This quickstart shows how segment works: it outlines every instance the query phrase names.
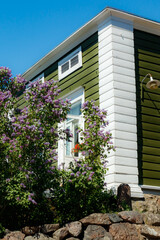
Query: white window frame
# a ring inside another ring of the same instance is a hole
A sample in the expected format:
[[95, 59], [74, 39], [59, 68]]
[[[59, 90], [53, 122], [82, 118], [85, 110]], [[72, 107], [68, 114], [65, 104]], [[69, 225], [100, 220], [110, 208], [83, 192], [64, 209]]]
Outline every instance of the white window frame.
[[[81, 46], [74, 51], [68, 55], [60, 61], [58, 63], [58, 74], [59, 80], [60, 80], [67, 76], [82, 66], [82, 50]], [[76, 56], [78, 55], [78, 63], [76, 64], [72, 67], [71, 66], [71, 60]], [[63, 73], [62, 72], [62, 66], [66, 63], [69, 62], [69, 69], [67, 70]]]
[[29, 89], [29, 84], [34, 83], [32, 82], [42, 81], [40, 82], [44, 83], [44, 73], [41, 74], [37, 76], [38, 77], [31, 79], [33, 80], [28, 81], [26, 85], [26, 89]]
[[[67, 156], [66, 153], [66, 141], [64, 140], [59, 140], [58, 145], [58, 165], [61, 165], [61, 167], [68, 167], [69, 163], [75, 158], [73, 155]], [[81, 87], [77, 89], [69, 94], [67, 94], [63, 99], [68, 98], [70, 99], [71, 97], [71, 104], [75, 104], [76, 102], [81, 101], [82, 105], [84, 102], [84, 89]], [[67, 118], [74, 118], [78, 120], [79, 120], [79, 125], [83, 130], [84, 128], [84, 119], [82, 114], [78, 116], [79, 115], [73, 115], [69, 114], [68, 113]], [[66, 121], [60, 124], [59, 123], [59, 128], [64, 129], [66, 129], [67, 122]], [[79, 138], [79, 142], [81, 142], [80, 139], [80, 135]], [[78, 95], [78, 97], [75, 96]], [[72, 149], [73, 145], [71, 148]]]

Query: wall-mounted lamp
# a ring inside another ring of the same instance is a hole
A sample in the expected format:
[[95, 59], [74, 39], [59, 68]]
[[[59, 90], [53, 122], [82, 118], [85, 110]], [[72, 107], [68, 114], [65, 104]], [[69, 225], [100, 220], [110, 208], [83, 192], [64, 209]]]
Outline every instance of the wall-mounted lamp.
[[149, 73], [142, 79], [141, 84], [141, 99], [143, 99], [143, 86], [142, 85], [145, 79], [149, 76], [150, 78], [151, 79], [147, 82], [146, 87], [149, 89], [153, 90], [157, 89], [160, 85], [160, 81], [156, 80], [155, 81], [150, 73]]

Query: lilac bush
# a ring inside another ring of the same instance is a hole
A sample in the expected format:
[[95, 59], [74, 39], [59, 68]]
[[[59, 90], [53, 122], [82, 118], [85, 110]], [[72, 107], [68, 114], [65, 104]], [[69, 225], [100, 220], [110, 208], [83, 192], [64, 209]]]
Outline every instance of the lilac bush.
[[[60, 138], [64, 138], [68, 139], [72, 136], [70, 132], [65, 130], [60, 132], [58, 128], [58, 124], [65, 120], [67, 113], [70, 109], [70, 104], [69, 100], [64, 101], [58, 98], [60, 90], [58, 88], [56, 81], [52, 80], [42, 83], [38, 81], [30, 85], [29, 89], [25, 90], [25, 80], [20, 76], [12, 78], [10, 69], [1, 67], [0, 70], [0, 115], [1, 119], [0, 124], [0, 167], [2, 171], [0, 178], [0, 204], [4, 209], [9, 205], [19, 208], [32, 208], [40, 204], [45, 201], [44, 192], [51, 187], [51, 184], [57, 184], [58, 171], [56, 167], [57, 163], [57, 143]], [[22, 109], [18, 109], [18, 98], [19, 92], [23, 93], [26, 101], [26, 106]]]
[[74, 221], [94, 212], [103, 212], [112, 211], [116, 209], [116, 203], [114, 194], [112, 192], [105, 189], [106, 188], [104, 179], [106, 171], [106, 163], [107, 154], [112, 150], [114, 150], [111, 133], [106, 130], [106, 126], [108, 125], [107, 117], [107, 113], [105, 110], [101, 110], [93, 101], [88, 101], [83, 104], [82, 109], [82, 113], [85, 120], [85, 128], [84, 130], [80, 128], [78, 130], [80, 137], [81, 143], [75, 145], [75, 151], [81, 152], [81, 157], [74, 159], [70, 164], [68, 170], [61, 170], [62, 182], [63, 183], [59, 189], [54, 189], [54, 194], [53, 203], [57, 211], [58, 221], [61, 221], [63, 223], [69, 221]]
[[[95, 180], [95, 183], [103, 188], [104, 186], [104, 176], [106, 172], [107, 168], [106, 169], [107, 163], [107, 154], [109, 154], [111, 150], [115, 150], [112, 141], [112, 136], [110, 132], [105, 129], [108, 124], [107, 117], [107, 111], [101, 109], [95, 105], [94, 101], [86, 101], [83, 105], [81, 110], [85, 121], [85, 126], [84, 130], [80, 128], [78, 130], [80, 137], [81, 143], [79, 143], [78, 151], [81, 152], [81, 156], [78, 160], [78, 162], [75, 158], [75, 164], [70, 168], [72, 172], [74, 166], [80, 170], [77, 171], [83, 175], [82, 178], [88, 181], [92, 181]], [[71, 173], [72, 176], [78, 176], [76, 175]], [[86, 169], [83, 168], [86, 166]], [[98, 181], [97, 176], [99, 179]]]
[[80, 144], [80, 148], [82, 151], [82, 155], [84, 155], [86, 160], [86, 161], [91, 163], [96, 161], [97, 159], [99, 163], [101, 162], [105, 162], [108, 153], [110, 153], [110, 150], [114, 150], [113, 144], [111, 140], [112, 136], [110, 132], [106, 130], [106, 126], [109, 124], [107, 120], [107, 112], [106, 110], [102, 110], [97, 106], [95, 105], [94, 101], [87, 101], [83, 104], [82, 109], [82, 113], [84, 117], [85, 121], [85, 129], [79, 129], [80, 135], [81, 133], [81, 138], [82, 144]]
[[[20, 226], [27, 224], [42, 224], [46, 222], [51, 222], [54, 214], [54, 220], [62, 222], [65, 220], [69, 221], [78, 219], [94, 211], [105, 211], [108, 204], [108, 192], [104, 191], [104, 177], [106, 170], [106, 158], [108, 153], [114, 149], [111, 139], [111, 133], [105, 130], [108, 123], [106, 119], [107, 113], [95, 105], [93, 101], [88, 101], [83, 104], [82, 111], [85, 121], [85, 129], [77, 129], [80, 135], [81, 141], [75, 150], [81, 152], [81, 157], [73, 160], [68, 169], [64, 170], [57, 169], [57, 146], [59, 138], [69, 140], [73, 136], [68, 129], [59, 130], [58, 124], [65, 120], [70, 109], [71, 105], [68, 99], [64, 101], [58, 97], [60, 92], [57, 81], [51, 80], [42, 83], [38, 81], [30, 84], [26, 90], [26, 81], [20, 75], [12, 77], [11, 70], [4, 67], [0, 67], [0, 165], [1, 172], [0, 179], [0, 222], [4, 223], [7, 228], [15, 224]], [[19, 102], [22, 98], [25, 99], [25, 107], [19, 109]], [[49, 201], [44, 193], [49, 190], [53, 197]]]

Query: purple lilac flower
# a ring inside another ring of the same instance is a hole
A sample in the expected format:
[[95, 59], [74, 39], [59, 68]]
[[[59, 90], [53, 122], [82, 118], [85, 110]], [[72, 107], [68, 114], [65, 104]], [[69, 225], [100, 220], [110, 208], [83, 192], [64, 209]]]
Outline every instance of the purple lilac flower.
[[25, 175], [27, 179], [29, 179], [29, 175], [27, 174]]
[[93, 168], [91, 167], [87, 167], [87, 170], [91, 170]]
[[86, 155], [86, 152], [84, 151], [83, 150], [81, 154], [84, 156]]
[[23, 182], [22, 184], [21, 182], [20, 186], [23, 186], [21, 187], [26, 188], [26, 187]]

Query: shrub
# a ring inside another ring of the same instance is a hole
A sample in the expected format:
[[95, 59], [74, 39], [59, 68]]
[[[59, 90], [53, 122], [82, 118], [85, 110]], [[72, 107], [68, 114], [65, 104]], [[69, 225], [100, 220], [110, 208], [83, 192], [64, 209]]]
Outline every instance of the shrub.
[[[71, 136], [69, 132], [64, 130], [64, 132], [58, 130], [58, 124], [66, 119], [66, 115], [70, 108], [69, 100], [64, 101], [58, 98], [60, 90], [59, 90], [56, 82], [52, 80], [42, 83], [38, 82], [30, 84], [30, 88], [25, 91], [25, 80], [20, 76], [12, 78], [10, 69], [1, 67], [0, 70], [0, 115], [1, 119], [0, 124], [0, 169], [2, 169], [0, 177], [0, 206], [2, 206], [2, 210], [0, 216], [0, 220], [11, 227], [15, 224], [19, 227], [29, 222], [36, 222], [41, 223], [47, 220], [52, 214], [49, 207], [48, 201], [43, 192], [51, 187], [51, 182], [55, 186], [57, 181], [58, 171], [56, 167], [57, 161], [57, 143], [60, 138], [64, 138], [68, 139]], [[22, 109], [17, 111], [18, 103], [18, 98], [19, 92], [23, 92], [26, 99], [27, 106]]]
[[0, 237], [1, 239], [4, 235], [5, 229], [0, 222]]
[[81, 142], [78, 147], [76, 145], [76, 151], [82, 152], [82, 156], [78, 160], [76, 159], [70, 164], [68, 170], [61, 170], [60, 174], [61, 176], [61, 184], [58, 189], [53, 188], [53, 205], [55, 206], [57, 217], [57, 221], [60, 221], [62, 223], [79, 219], [85, 216], [94, 212], [101, 212], [112, 211], [116, 209], [116, 199], [112, 191], [104, 190], [105, 184], [104, 179], [106, 171], [106, 160], [107, 154], [111, 149], [115, 150], [111, 141], [111, 134], [107, 131], [105, 129], [108, 124], [106, 120], [107, 113], [103, 110], [100, 110], [98, 106], [95, 106], [93, 101], [88, 101], [82, 105], [82, 113], [85, 119], [85, 130], [79, 128], [78, 131], [81, 137]]
[[[0, 165], [1, 172], [0, 177], [0, 222], [6, 227], [11, 229], [20, 228], [25, 225], [37, 225], [57, 221], [64, 222], [78, 219], [93, 212], [98, 212], [113, 211], [115, 208], [115, 198], [112, 192], [108, 192], [103, 188], [105, 187], [104, 180], [106, 169], [106, 158], [110, 150], [114, 149], [111, 140], [111, 134], [105, 130], [108, 123], [106, 120], [107, 113], [92, 102], [87, 101], [83, 106], [82, 113], [85, 119], [85, 129], [78, 129], [82, 141], [76, 147], [76, 151], [81, 153], [82, 157], [73, 161], [67, 170], [59, 170], [57, 167], [57, 144], [59, 139], [64, 139], [69, 140], [72, 135], [70, 132], [64, 129], [63, 131], [58, 129], [58, 124], [66, 120], [67, 114], [70, 108], [70, 104], [69, 100], [64, 101], [58, 98], [59, 91], [56, 81], [51, 80], [44, 83], [37, 82], [30, 84], [30, 88], [25, 91], [25, 80], [20, 76], [13, 78], [9, 69], [1, 67], [0, 72]], [[24, 94], [27, 105], [22, 109], [18, 109], [18, 102], [20, 94]], [[52, 199], [47, 198], [45, 194], [46, 189], [51, 191]]]

